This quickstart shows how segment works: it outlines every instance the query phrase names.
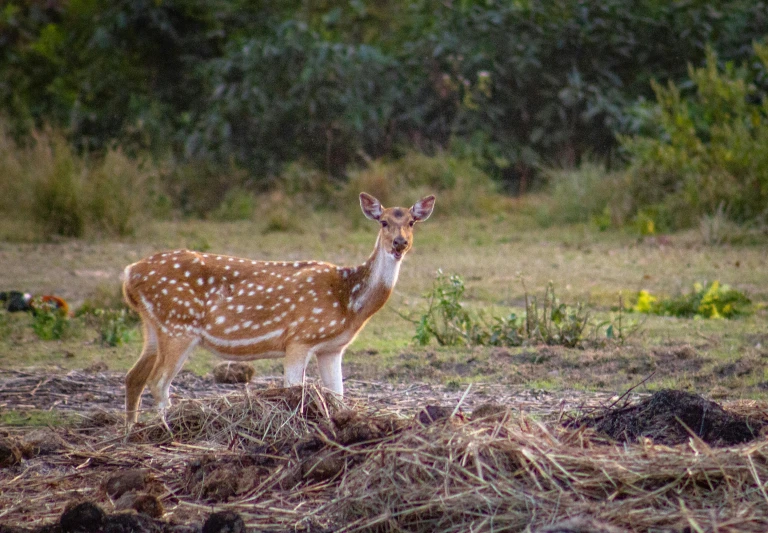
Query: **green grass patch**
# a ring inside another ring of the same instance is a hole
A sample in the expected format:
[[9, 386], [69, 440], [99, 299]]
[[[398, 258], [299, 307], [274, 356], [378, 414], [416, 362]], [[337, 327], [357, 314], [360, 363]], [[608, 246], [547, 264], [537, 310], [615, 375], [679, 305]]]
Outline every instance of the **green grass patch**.
[[707, 284], [695, 283], [691, 292], [673, 297], [661, 299], [651, 295], [648, 291], [642, 290], [638, 294], [636, 303], [632, 306], [632, 310], [636, 312], [690, 318], [694, 317], [711, 319], [730, 318], [747, 315], [753, 312], [752, 302], [746, 294], [727, 285], [722, 285], [716, 280]]
[[0, 413], [0, 427], [56, 427], [69, 426], [75, 424], [80, 418], [74, 414], [60, 411], [26, 410], [17, 410], [11, 409]]

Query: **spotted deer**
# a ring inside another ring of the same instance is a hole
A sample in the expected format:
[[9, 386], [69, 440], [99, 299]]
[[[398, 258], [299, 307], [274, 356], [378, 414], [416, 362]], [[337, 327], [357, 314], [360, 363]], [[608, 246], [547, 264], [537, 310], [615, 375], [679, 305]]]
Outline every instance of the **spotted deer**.
[[169, 407], [169, 386], [196, 345], [201, 346], [229, 360], [247, 360], [284, 357], [284, 381], [286, 386], [302, 385], [309, 359], [315, 355], [323, 385], [339, 395], [343, 395], [341, 363], [343, 352], [370, 319], [388, 300], [396, 283], [402, 260], [412, 246], [414, 225], [427, 219], [432, 213], [436, 197], [428, 195], [409, 208], [384, 208], [376, 198], [361, 192], [360, 203], [364, 216], [381, 224], [372, 255], [359, 266], [343, 267], [316, 261], [263, 261], [185, 250], [158, 253], [125, 268], [123, 290], [125, 300], [140, 316], [143, 324], [144, 344], [141, 356], [126, 376], [126, 417], [129, 422], [136, 422], [142, 392], [147, 384], [159, 410]]

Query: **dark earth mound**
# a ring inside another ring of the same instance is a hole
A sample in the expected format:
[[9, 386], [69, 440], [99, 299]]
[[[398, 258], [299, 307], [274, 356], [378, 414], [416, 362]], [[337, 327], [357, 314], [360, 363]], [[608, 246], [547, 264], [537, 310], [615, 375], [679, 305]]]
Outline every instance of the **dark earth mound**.
[[711, 446], [720, 447], [744, 443], [756, 439], [766, 424], [766, 420], [752, 419], [733, 414], [723, 409], [719, 404], [692, 393], [674, 390], [661, 390], [635, 404], [610, 407], [599, 413], [592, 413], [567, 423], [567, 427], [574, 428], [585, 426], [591, 427], [621, 442], [635, 442], [641, 438], [648, 438], [659, 444], [674, 445], [685, 443], [693, 434]]
[[[173, 524], [153, 518], [143, 513], [121, 512], [107, 514], [96, 504], [90, 501], [73, 502], [65, 508], [58, 522], [31, 529], [4, 526], [0, 524], [0, 533], [200, 533], [201, 526]], [[238, 513], [229, 511], [211, 513], [202, 526], [202, 532], [207, 533], [245, 533], [246, 529], [243, 519]]]

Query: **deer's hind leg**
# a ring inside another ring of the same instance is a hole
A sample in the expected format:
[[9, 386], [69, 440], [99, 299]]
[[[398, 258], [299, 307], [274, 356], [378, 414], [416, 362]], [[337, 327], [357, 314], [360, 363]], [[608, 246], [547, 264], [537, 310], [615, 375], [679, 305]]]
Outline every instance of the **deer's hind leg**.
[[194, 348], [200, 341], [199, 337], [191, 336], [176, 337], [165, 334], [161, 334], [158, 338], [156, 361], [146, 381], [155, 400], [157, 409], [162, 411], [170, 407], [169, 390], [172, 381], [181, 369], [186, 360]]
[[135, 423], [138, 418], [138, 410], [142, 393], [144, 389], [149, 376], [153, 369], [156, 363], [158, 351], [158, 339], [156, 327], [147, 320], [143, 320], [143, 329], [144, 343], [142, 352], [140, 357], [127, 374], [125, 382], [126, 388], [125, 408], [126, 412], [126, 420], [130, 423]]

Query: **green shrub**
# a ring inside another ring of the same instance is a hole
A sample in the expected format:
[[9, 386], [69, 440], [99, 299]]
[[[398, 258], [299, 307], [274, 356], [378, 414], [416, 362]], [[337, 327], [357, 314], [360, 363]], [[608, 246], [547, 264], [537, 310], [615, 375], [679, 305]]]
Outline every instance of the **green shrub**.
[[111, 347], [120, 346], [125, 344], [136, 338], [136, 326], [138, 319], [134, 313], [127, 309], [96, 309], [89, 315], [89, 320], [96, 328], [99, 334], [99, 340], [102, 345]]
[[248, 191], [248, 175], [239, 167], [233, 163], [223, 163], [202, 159], [192, 159], [187, 161], [171, 161], [168, 168], [164, 169], [160, 178], [160, 186], [170, 201], [171, 206], [183, 215], [203, 218], [213, 213], [221, 206], [222, 200], [230, 190]]
[[717, 319], [722, 318], [732, 318], [752, 313], [752, 302], [744, 293], [725, 285], [720, 285], [719, 281], [716, 280], [706, 285], [695, 283], [692, 292], [674, 297], [662, 299], [653, 296], [647, 291], [643, 290], [638, 293], [637, 301], [631, 309], [636, 312], [681, 317], [696, 317]]
[[605, 166], [592, 161], [586, 161], [574, 169], [545, 169], [544, 173], [551, 196], [548, 208], [548, 219], [555, 222], [573, 223], [586, 222], [593, 222], [603, 230], [611, 224], [610, 207], [618, 181], [616, 174], [608, 173]]
[[649, 218], [657, 227], [673, 229], [696, 226], [705, 217], [719, 217], [742, 223], [765, 222], [768, 210], [768, 97], [758, 92], [753, 82], [756, 75], [768, 72], [768, 46], [754, 44], [756, 73], [727, 61], [721, 69], [714, 51], [708, 50], [706, 65], [700, 68], [689, 67], [690, 82], [695, 92], [688, 94], [671, 82], [666, 87], [654, 83], [657, 104], [652, 123], [655, 128], [649, 134], [621, 138], [622, 145], [631, 159], [625, 179], [621, 209], [627, 219], [633, 216]]
[[92, 229], [105, 234], [120, 236], [133, 235], [143, 222], [145, 215], [150, 212], [149, 200], [153, 188], [152, 175], [153, 169], [147, 169], [149, 165], [128, 157], [120, 149], [109, 149], [103, 158], [94, 162], [86, 177], [86, 186], [85, 198], [87, 213], [87, 218]]
[[238, 188], [234, 188], [227, 191], [222, 201], [212, 214], [213, 219], [221, 221], [232, 221], [247, 220], [251, 219], [256, 208], [256, 201], [253, 194]]
[[416, 327], [416, 333], [414, 338], [420, 345], [427, 345], [433, 337], [440, 345], [472, 344], [477, 335], [478, 326], [470, 314], [461, 304], [461, 299], [465, 290], [463, 279], [455, 274], [447, 276], [439, 269], [432, 288], [425, 296], [427, 300], [427, 308], [418, 321]]
[[582, 340], [583, 334], [589, 323], [589, 313], [580, 302], [573, 306], [561, 302], [556, 298], [554, 285], [551, 281], [546, 287], [543, 299], [539, 301], [537, 297], [530, 298], [526, 295], [525, 335], [530, 340], [551, 345], [560, 345], [568, 347], [576, 347]]
[[525, 343], [541, 343], [574, 347], [581, 343], [585, 329], [589, 323], [589, 314], [581, 304], [570, 306], [558, 301], [556, 297], [553, 284], [548, 285], [543, 300], [526, 295], [526, 314], [519, 318], [514, 312], [506, 315], [472, 312], [466, 309], [461, 302], [465, 289], [463, 279], [455, 274], [447, 276], [439, 269], [432, 288], [426, 295], [427, 308], [417, 320], [410, 320], [416, 324], [415, 341], [422, 345], [429, 344], [433, 338], [440, 345], [462, 345], [519, 346]]
[[11, 335], [13, 330], [9, 317], [10, 313], [9, 313], [3, 309], [0, 309], [0, 341], [8, 339]]
[[142, 165], [119, 150], [109, 150], [101, 157], [87, 157], [78, 155], [67, 141], [63, 133], [55, 130], [36, 130], [28, 144], [20, 145], [0, 126], [0, 169], [6, 179], [0, 180], [0, 207], [15, 218], [36, 222], [42, 236], [82, 237], [88, 232], [122, 236], [132, 234], [143, 221], [151, 191], [153, 169], [148, 165]]
[[36, 298], [33, 302], [34, 309], [32, 324], [33, 332], [42, 340], [59, 340], [65, 338], [71, 331], [72, 327], [70, 319], [65, 310], [58, 308], [53, 305]]
[[79, 161], [62, 135], [54, 133], [51, 138], [41, 135], [36, 138], [37, 147], [30, 153], [41, 157], [36, 160], [30, 158], [26, 163], [25, 173], [22, 177], [32, 180], [33, 200], [32, 205], [28, 207], [32, 215], [42, 226], [45, 235], [58, 235], [72, 237], [82, 237], [85, 231], [87, 216], [84, 198], [82, 169]]

